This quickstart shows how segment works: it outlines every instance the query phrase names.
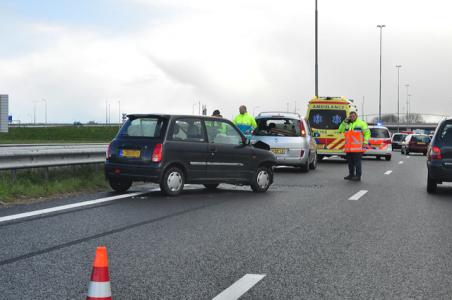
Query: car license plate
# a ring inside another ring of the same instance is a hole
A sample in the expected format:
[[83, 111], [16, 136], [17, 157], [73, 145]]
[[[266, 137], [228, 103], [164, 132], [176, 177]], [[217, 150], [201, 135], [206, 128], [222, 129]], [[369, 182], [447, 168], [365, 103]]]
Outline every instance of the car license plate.
[[134, 158], [139, 158], [141, 155], [141, 151], [139, 150], [132, 150], [124, 149], [120, 151], [120, 155], [121, 157]]
[[286, 149], [284, 148], [272, 148], [271, 151], [275, 154], [284, 154], [286, 153]]

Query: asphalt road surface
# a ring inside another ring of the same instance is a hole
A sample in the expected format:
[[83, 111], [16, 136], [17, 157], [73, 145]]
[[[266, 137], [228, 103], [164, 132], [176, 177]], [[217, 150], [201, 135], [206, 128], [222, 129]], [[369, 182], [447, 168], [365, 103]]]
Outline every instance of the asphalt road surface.
[[[424, 156], [402, 156], [395, 152], [391, 162], [366, 159], [363, 165], [363, 182], [343, 181], [347, 168], [344, 161], [331, 159], [322, 162], [316, 170], [305, 174], [289, 167], [276, 172], [274, 186], [265, 194], [254, 194], [249, 188], [223, 185], [215, 192], [208, 192], [200, 186], [189, 186], [180, 198], [163, 197], [152, 185], [134, 187], [131, 192], [136, 194], [117, 199], [115, 194], [108, 192], [67, 199], [60, 199], [37, 204], [0, 209], [0, 299], [85, 299], [96, 247], [104, 244], [108, 249], [113, 299], [234, 299], [240, 296], [244, 299], [363, 299], [452, 298], [452, 185], [441, 185], [437, 195], [426, 194], [426, 160]], [[70, 206], [58, 211], [51, 211], [56, 207], [97, 199], [89, 205]], [[36, 214], [26, 216], [16, 215], [27, 212]], [[37, 210], [51, 209], [43, 213]]]

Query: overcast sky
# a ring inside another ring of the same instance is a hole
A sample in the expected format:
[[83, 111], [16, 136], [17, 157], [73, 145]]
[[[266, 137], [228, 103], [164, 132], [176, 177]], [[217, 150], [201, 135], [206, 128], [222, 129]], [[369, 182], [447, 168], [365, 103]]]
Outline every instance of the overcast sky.
[[[44, 103], [40, 99], [47, 99], [49, 122], [97, 121], [105, 122], [105, 102], [110, 101], [112, 122], [118, 120], [118, 100], [124, 113], [138, 112], [191, 114], [193, 110], [198, 111], [197, 101], [207, 105], [209, 115], [215, 109], [220, 109], [224, 116], [230, 118], [237, 113], [239, 104], [247, 105], [249, 111], [285, 110], [289, 102], [289, 109], [305, 113], [307, 101], [314, 96], [314, 0], [222, 0], [39, 0], [0, 0], [0, 94], [10, 94], [10, 112], [16, 121], [29, 122], [33, 120], [33, 106], [36, 105], [37, 121], [44, 121]], [[319, 95], [344, 96], [354, 99], [360, 108], [365, 95], [365, 113], [378, 113], [379, 45], [379, 31], [376, 24], [386, 24], [383, 33], [382, 112], [397, 112], [397, 73], [395, 65], [400, 64], [401, 110], [405, 112], [406, 92], [405, 84], [410, 84], [409, 92], [412, 96], [412, 112], [452, 115], [452, 16], [452, 1], [448, 0], [319, 0]]]

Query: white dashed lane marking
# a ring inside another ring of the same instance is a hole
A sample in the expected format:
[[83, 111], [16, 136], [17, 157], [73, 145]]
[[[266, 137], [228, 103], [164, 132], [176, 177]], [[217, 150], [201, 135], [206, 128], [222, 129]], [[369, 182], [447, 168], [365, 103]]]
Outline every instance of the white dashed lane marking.
[[241, 278], [228, 288], [212, 299], [215, 300], [234, 300], [238, 299], [267, 275], [251, 274], [247, 274]]
[[392, 172], [392, 170], [389, 170], [384, 173], [386, 175], [390, 175]]
[[348, 199], [349, 200], [355, 201], [358, 200], [368, 192], [368, 190], [361, 190], [355, 194]]

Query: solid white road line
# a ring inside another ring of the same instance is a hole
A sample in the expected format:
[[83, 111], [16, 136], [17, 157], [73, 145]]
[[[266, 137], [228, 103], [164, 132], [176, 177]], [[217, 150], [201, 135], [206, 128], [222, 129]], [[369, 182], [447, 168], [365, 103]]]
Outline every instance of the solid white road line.
[[392, 172], [392, 170], [389, 170], [384, 173], [386, 175], [390, 175]]
[[355, 194], [348, 199], [348, 200], [352, 200], [354, 201], [358, 200], [368, 192], [368, 190], [361, 190]]
[[405, 162], [403, 161], [399, 161], [399, 164], [403, 164]]
[[121, 199], [134, 197], [145, 194], [150, 192], [159, 191], [158, 187], [157, 189], [153, 189], [145, 192], [141, 192], [125, 194], [109, 197], [98, 199], [81, 202], [72, 204], [64, 205], [50, 208], [39, 210], [29, 212], [6, 216], [0, 218], [0, 223], [13, 220], [21, 219], [29, 217], [55, 212], [69, 209], [92, 205]]
[[212, 300], [236, 300], [244, 294], [267, 275], [251, 274], [247, 274], [241, 278], [228, 288], [214, 298]]

